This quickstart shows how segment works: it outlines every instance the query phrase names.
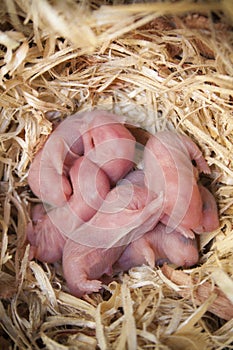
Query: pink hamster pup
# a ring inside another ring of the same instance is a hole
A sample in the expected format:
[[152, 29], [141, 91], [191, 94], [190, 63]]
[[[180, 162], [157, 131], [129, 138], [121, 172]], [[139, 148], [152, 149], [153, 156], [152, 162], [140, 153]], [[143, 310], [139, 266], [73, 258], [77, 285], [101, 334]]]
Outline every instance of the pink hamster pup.
[[31, 257], [34, 257], [42, 261], [53, 262], [60, 259], [62, 255], [62, 249], [67, 238], [74, 230], [92, 217], [97, 211], [110, 189], [110, 184], [107, 175], [93, 163], [88, 159], [84, 157], [79, 157], [74, 163], [70, 171], [70, 177], [73, 189], [73, 193], [68, 202], [61, 207], [51, 209], [46, 212], [45, 208], [42, 204], [38, 205], [32, 214], [32, 222], [28, 223], [27, 234], [31, 246]]
[[164, 261], [170, 262], [180, 266], [192, 266], [198, 262], [198, 252], [196, 240], [184, 237], [181, 233], [175, 230], [169, 233], [167, 233], [165, 224], [158, 223], [154, 229], [145, 234], [140, 238], [129, 244], [121, 256], [113, 267], [115, 272], [124, 271], [128, 270], [133, 267], [147, 264], [152, 267]]
[[210, 170], [201, 152], [194, 142], [188, 137], [169, 131], [164, 131], [150, 137], [146, 145], [144, 153], [145, 175], [145, 182], [150, 191], [157, 193], [163, 191], [165, 196], [164, 207], [164, 211], [165, 217], [163, 222], [173, 229], [177, 229], [185, 235], [190, 238], [194, 236], [192, 230], [200, 226], [202, 215], [202, 201], [200, 192], [197, 183], [197, 174], [191, 161], [195, 161], [198, 170], [209, 174]]
[[72, 193], [72, 188], [68, 178], [68, 172], [73, 161], [83, 154], [84, 150], [82, 138], [80, 131], [80, 129], [84, 122], [83, 115], [85, 114], [75, 114], [67, 118], [57, 126], [48, 138], [43, 147], [36, 155], [29, 169], [28, 180], [29, 185], [34, 194], [44, 202], [56, 206], [61, 206], [68, 200]]
[[147, 189], [130, 184], [123, 184], [116, 187], [108, 193], [105, 200], [99, 210], [88, 223], [81, 226], [76, 231], [74, 236], [66, 242], [63, 252], [63, 270], [66, 281], [71, 293], [79, 297], [86, 293], [97, 292], [101, 286], [100, 278], [105, 274], [112, 275], [112, 266], [116, 261], [129, 242], [141, 236], [146, 232], [154, 227], [158, 221], [161, 214], [160, 208], [162, 204], [162, 197], [159, 197], [150, 202], [147, 201], [148, 197]]
[[133, 166], [135, 149], [135, 137], [129, 132], [125, 126], [118, 121], [121, 118], [102, 111], [101, 115], [97, 114], [89, 124], [87, 132], [83, 134], [84, 150], [85, 156], [86, 156], [104, 170], [109, 177], [112, 185], [114, 185], [117, 181], [125, 176]]
[[[67, 118], [57, 126], [48, 138], [42, 149], [36, 155], [30, 167], [28, 177], [28, 182], [31, 189], [43, 202], [48, 203], [54, 206], [62, 206], [70, 197], [72, 193], [72, 187], [68, 177], [70, 168], [75, 160], [80, 156], [84, 154], [91, 160], [100, 166], [106, 172], [110, 179], [111, 183], [115, 183], [129, 171], [133, 164], [134, 157], [135, 139], [121, 122], [122, 117], [100, 110], [93, 110], [95, 111], [77, 113]], [[50, 189], [55, 187], [55, 191]]]
[[217, 204], [215, 199], [211, 192], [205, 187], [200, 184], [198, 185], [202, 200], [202, 218], [200, 226], [196, 229], [195, 230], [196, 233], [206, 232], [210, 232], [216, 230], [219, 226], [219, 220]]

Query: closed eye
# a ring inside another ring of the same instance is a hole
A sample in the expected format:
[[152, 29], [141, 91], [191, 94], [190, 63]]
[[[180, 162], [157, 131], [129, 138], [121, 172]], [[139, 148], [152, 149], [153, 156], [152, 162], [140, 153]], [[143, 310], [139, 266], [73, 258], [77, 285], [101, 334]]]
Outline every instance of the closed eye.
[[94, 138], [92, 136], [90, 142], [91, 143], [91, 147], [94, 148], [95, 146]]

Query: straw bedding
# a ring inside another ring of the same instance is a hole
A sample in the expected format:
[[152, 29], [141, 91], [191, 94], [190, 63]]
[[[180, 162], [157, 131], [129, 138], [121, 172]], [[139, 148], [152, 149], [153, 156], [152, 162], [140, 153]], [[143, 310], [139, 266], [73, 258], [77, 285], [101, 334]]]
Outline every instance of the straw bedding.
[[[231, 1], [191, 1], [147, 2], [113, 1], [5, 0], [0, 3], [0, 104], [1, 108], [0, 127], [0, 225], [1, 229], [0, 316], [2, 327], [0, 331], [1, 349], [165, 349], [233, 349], [233, 139], [233, 34], [232, 30], [233, 8]], [[203, 180], [216, 198], [220, 215], [220, 228], [214, 232], [202, 235], [200, 241], [200, 263], [192, 269], [178, 270], [173, 266], [152, 269], [146, 266], [135, 268], [125, 274], [121, 274], [100, 292], [81, 299], [69, 295], [63, 279], [60, 264], [50, 265], [28, 260], [29, 248], [25, 239], [25, 228], [29, 218], [30, 205], [38, 201], [27, 187], [27, 172], [34, 155], [44, 142], [51, 131], [52, 124], [79, 110], [89, 110], [97, 107], [125, 115], [129, 123], [133, 121], [152, 133], [165, 129], [175, 129], [190, 136], [201, 148], [212, 171], [211, 176]]]

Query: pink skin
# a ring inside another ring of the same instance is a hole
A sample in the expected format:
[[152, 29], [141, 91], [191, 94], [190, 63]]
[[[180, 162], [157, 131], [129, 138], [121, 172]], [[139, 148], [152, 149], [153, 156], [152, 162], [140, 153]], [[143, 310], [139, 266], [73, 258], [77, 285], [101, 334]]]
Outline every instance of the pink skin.
[[145, 183], [144, 182], [145, 176], [143, 170], [133, 170], [126, 175], [122, 181], [122, 182], [126, 180], [136, 185], [141, 187], [145, 187]]
[[114, 272], [125, 271], [135, 266], [140, 266], [144, 264], [147, 264], [153, 268], [157, 264], [166, 261], [176, 264], [178, 266], [192, 266], [198, 262], [198, 253], [196, 241], [185, 237], [179, 232], [174, 230], [168, 234], [166, 230], [166, 226], [159, 222], [156, 227], [142, 236], [142, 237], [128, 245], [121, 256], [113, 267]]
[[101, 277], [105, 274], [111, 275], [112, 271], [112, 266], [116, 261], [128, 243], [136, 239], [155, 226], [158, 221], [161, 214], [160, 207], [162, 204], [162, 198], [160, 197], [148, 203], [148, 194], [146, 188], [126, 184], [128, 185], [119, 185], [109, 192], [105, 200], [96, 215], [86, 224], [80, 226], [71, 239], [69, 239], [65, 245], [63, 252], [63, 267], [64, 275], [71, 293], [79, 297], [86, 293], [97, 292], [101, 287]]
[[184, 135], [179, 135], [180, 138], [183, 142], [189, 154], [191, 160], [193, 160], [196, 162], [197, 170], [198, 168], [199, 172], [202, 172], [206, 174], [210, 174], [210, 169], [205, 159], [204, 158], [202, 153], [198, 147], [188, 136]]
[[[169, 233], [168, 234], [166, 226], [159, 222], [153, 230], [146, 233], [140, 238], [129, 244], [119, 259], [113, 267], [114, 271], [117, 272], [127, 270], [134, 266], [139, 266], [147, 263], [152, 267], [154, 267], [155, 263], [164, 259], [180, 266], [190, 266], [198, 262], [198, 254], [196, 241], [185, 237], [179, 232], [174, 230]], [[133, 183], [143, 187], [144, 185], [144, 172], [141, 170], [136, 170], [129, 173], [125, 178]]]
[[34, 257], [42, 261], [51, 262], [61, 259], [63, 247], [67, 238], [75, 230], [86, 221], [88, 221], [97, 211], [110, 189], [110, 185], [107, 175], [93, 163], [85, 157], [79, 157], [74, 163], [70, 171], [70, 178], [74, 189], [69, 201], [62, 207], [51, 209], [47, 213], [43, 205], [36, 207], [32, 214], [32, 222], [28, 223], [27, 233], [28, 239], [31, 244], [31, 249], [30, 258]]
[[[193, 166], [191, 160], [195, 161], [199, 172], [210, 173], [209, 168], [202, 155], [200, 150], [190, 138], [168, 131], [164, 131], [150, 137], [146, 145], [144, 154], [145, 174], [145, 181], [148, 188], [156, 193], [164, 191], [165, 200], [164, 203], [164, 218], [161, 220], [173, 229], [177, 229], [187, 237], [194, 237], [192, 230], [200, 226], [202, 218], [202, 200], [196, 179], [197, 177], [197, 171]], [[155, 174], [162, 174], [156, 177], [155, 182]]]
[[94, 292], [98, 292], [100, 290], [102, 283], [100, 280], [103, 275], [106, 274], [111, 277], [112, 273], [112, 266], [119, 257], [122, 252], [123, 248], [120, 246], [109, 249], [90, 247], [76, 243], [72, 240], [68, 240], [64, 247], [63, 254], [63, 271], [70, 293], [77, 297]]
[[[156, 264], [165, 261], [173, 263], [179, 266], [192, 266], [198, 262], [198, 253], [196, 241], [195, 239], [185, 238], [180, 232], [170, 229], [169, 234], [167, 227], [160, 222], [153, 230], [145, 234], [137, 240], [129, 244], [119, 259], [113, 267], [115, 273], [116, 272], [127, 270], [135, 266], [139, 266], [143, 264], [149, 264], [152, 268]], [[199, 184], [198, 186], [202, 200], [202, 220], [199, 229], [199, 233], [204, 232], [213, 231], [219, 227], [219, 223], [217, 205], [213, 195], [204, 186]], [[139, 179], [142, 184], [143, 182], [143, 172], [135, 171], [129, 174], [128, 178], [135, 182]]]
[[200, 227], [199, 227], [195, 229], [195, 233], [210, 232], [216, 230], [219, 226], [219, 221], [217, 205], [214, 197], [210, 191], [206, 188], [200, 184], [198, 185], [202, 200], [203, 203], [202, 208], [202, 221]]
[[[67, 176], [71, 165], [84, 151], [82, 139], [80, 132], [80, 128], [83, 123], [82, 114], [76, 114], [67, 118], [56, 127], [49, 137], [41, 150], [36, 155], [29, 169], [28, 180], [29, 185], [34, 194], [44, 202], [56, 206], [61, 206], [68, 200], [72, 193], [72, 188], [69, 180]], [[56, 186], [55, 190], [51, 191], [54, 186]]]
[[104, 170], [109, 177], [111, 184], [113, 185], [120, 179], [129, 172], [133, 165], [135, 149], [135, 139], [123, 124], [119, 123], [119, 117], [105, 112], [100, 115], [98, 114], [90, 123], [87, 133], [83, 134], [84, 152], [86, 156]]
[[69, 206], [73, 212], [85, 222], [91, 219], [97, 211], [103, 202], [107, 195], [110, 190], [110, 184], [109, 179], [105, 172], [101, 169], [95, 164], [84, 156], [76, 160], [70, 171], [70, 176], [71, 182], [73, 186], [73, 194], [68, 203]]
[[[29, 185], [34, 194], [44, 202], [54, 206], [63, 206], [72, 194], [72, 187], [68, 177], [69, 170], [75, 160], [84, 153], [85, 147], [85, 154], [105, 171], [113, 184], [126, 174], [132, 166], [134, 157], [135, 139], [127, 129], [119, 122], [122, 118], [101, 110], [97, 111], [77, 113], [67, 118], [56, 127], [47, 140], [43, 147], [36, 155], [29, 169], [28, 180]], [[51, 190], [56, 183], [56, 191]]]
[[[214, 197], [208, 189], [203, 186], [199, 184], [198, 187], [201, 197], [202, 202], [201, 206], [202, 210], [200, 223], [198, 227], [196, 227], [192, 230], [197, 234], [200, 234], [204, 232], [210, 232], [217, 229], [219, 226], [219, 222], [217, 205]], [[193, 237], [191, 237], [191, 233], [187, 234], [188, 231], [181, 226], [179, 226], [178, 229], [183, 235], [187, 237], [194, 238], [194, 234], [193, 232]], [[167, 225], [169, 223], [167, 222], [172, 222], [172, 219], [170, 218], [166, 215], [165, 215], [159, 220], [163, 223]], [[171, 228], [167, 228], [167, 231], [170, 232]], [[195, 206], [194, 209], [192, 210], [195, 210]]]
[[[217, 205], [214, 197], [208, 189], [202, 185], [198, 183], [198, 188], [201, 196], [202, 204], [201, 203], [202, 212], [200, 226], [197, 228], [195, 228], [195, 233], [210, 232], [218, 228], [219, 226], [219, 221]], [[143, 170], [135, 170], [128, 173], [124, 180], [126, 179], [139, 186], [144, 186], [144, 178], [145, 178]], [[169, 221], [169, 217], [167, 215], [163, 215], [160, 220], [161, 222], [165, 224]], [[171, 227], [167, 229], [168, 232], [172, 231]], [[181, 230], [180, 226], [178, 230]], [[186, 230], [183, 231], [186, 233]], [[194, 239], [194, 233], [193, 236]]]
[[61, 259], [63, 249], [66, 239], [61, 233], [50, 219], [49, 215], [47, 214], [43, 204], [39, 204], [34, 207], [32, 211], [32, 215], [33, 221], [28, 223], [27, 229], [26, 231], [27, 237], [31, 245], [30, 250], [29, 259], [37, 258], [38, 259], [45, 262], [52, 263], [60, 259]]

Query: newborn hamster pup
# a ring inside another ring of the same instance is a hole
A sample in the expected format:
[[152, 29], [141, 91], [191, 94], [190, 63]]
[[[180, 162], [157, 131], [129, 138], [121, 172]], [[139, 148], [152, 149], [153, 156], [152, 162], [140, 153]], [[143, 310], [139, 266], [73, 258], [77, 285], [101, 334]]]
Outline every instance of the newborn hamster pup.
[[209, 168], [199, 149], [190, 138], [168, 131], [164, 131], [150, 137], [146, 145], [144, 153], [145, 175], [145, 181], [150, 191], [157, 193], [162, 190], [165, 196], [164, 207], [164, 213], [165, 215], [164, 222], [173, 229], [177, 229], [188, 237], [193, 237], [192, 230], [200, 225], [202, 213], [202, 201], [197, 182], [197, 175], [192, 163], [192, 159], [196, 162], [198, 171], [202, 171], [209, 173]]

